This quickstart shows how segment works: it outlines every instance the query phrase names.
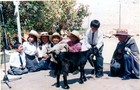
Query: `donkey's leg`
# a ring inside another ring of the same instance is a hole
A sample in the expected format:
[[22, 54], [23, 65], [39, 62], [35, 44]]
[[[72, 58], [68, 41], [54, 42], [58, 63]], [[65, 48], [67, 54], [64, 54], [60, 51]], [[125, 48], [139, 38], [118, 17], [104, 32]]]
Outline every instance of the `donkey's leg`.
[[85, 70], [83, 68], [83, 80], [86, 81], [87, 81], [86, 77], [85, 76]]
[[83, 66], [80, 66], [80, 76], [79, 83], [82, 84], [83, 82], [83, 77], [84, 73], [83, 68], [84, 70]]
[[57, 74], [57, 80], [56, 87], [60, 87], [60, 71], [58, 69]]
[[69, 87], [67, 81], [67, 77], [68, 73], [67, 72], [63, 72], [64, 85], [64, 89], [69, 89]]

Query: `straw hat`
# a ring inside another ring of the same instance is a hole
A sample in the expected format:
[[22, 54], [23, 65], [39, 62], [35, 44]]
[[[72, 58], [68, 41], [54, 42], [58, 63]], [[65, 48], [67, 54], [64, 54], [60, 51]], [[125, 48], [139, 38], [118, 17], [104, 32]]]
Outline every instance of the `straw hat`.
[[122, 30], [117, 30], [115, 35], [114, 33], [115, 36], [123, 35], [124, 36], [129, 36], [128, 31], [127, 29], [120, 29]]
[[38, 38], [39, 38], [39, 35], [37, 31], [33, 30], [32, 29], [29, 33], [29, 35], [32, 35]]
[[[75, 36], [80, 40], [80, 33], [78, 31], [74, 30], [71, 32], [69, 33]], [[68, 37], [71, 37], [71, 35], [68, 35]]]
[[40, 38], [42, 36], [48, 36], [49, 38], [49, 36], [48, 32], [41, 32], [40, 34]]
[[62, 39], [62, 38], [59, 33], [56, 32], [54, 33], [53, 34], [50, 38], [50, 41], [52, 41], [53, 37], [56, 36], [60, 38], [60, 42]]

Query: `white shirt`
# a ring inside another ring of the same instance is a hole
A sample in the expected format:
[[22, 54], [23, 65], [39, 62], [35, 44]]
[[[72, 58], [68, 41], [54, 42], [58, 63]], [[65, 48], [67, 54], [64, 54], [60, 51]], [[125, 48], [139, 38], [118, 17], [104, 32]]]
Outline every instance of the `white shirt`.
[[21, 64], [20, 62], [19, 53], [22, 60], [24, 68], [26, 65], [25, 53], [24, 52], [20, 53], [19, 52], [15, 52], [11, 54], [10, 57], [10, 62], [9, 60], [10, 66], [18, 67], [19, 68]]
[[38, 57], [41, 57], [47, 53], [51, 47], [51, 44], [47, 43], [45, 44], [44, 44], [40, 47], [42, 48], [41, 50], [39, 46], [37, 49], [38, 53]]
[[[91, 45], [95, 45], [98, 49], [103, 45], [103, 33], [99, 30], [98, 29], [95, 33], [94, 31], [94, 37], [92, 41], [92, 33], [93, 33], [91, 29], [90, 29], [86, 31], [86, 36], [84, 41], [83, 42], [83, 43], [86, 48], [83, 49], [88, 49], [91, 48]], [[85, 50], [81, 50], [83, 51]]]
[[37, 54], [38, 43], [34, 43], [34, 44], [28, 42], [24, 42], [23, 45], [23, 49], [24, 53], [25, 53], [32, 56], [33, 55]]

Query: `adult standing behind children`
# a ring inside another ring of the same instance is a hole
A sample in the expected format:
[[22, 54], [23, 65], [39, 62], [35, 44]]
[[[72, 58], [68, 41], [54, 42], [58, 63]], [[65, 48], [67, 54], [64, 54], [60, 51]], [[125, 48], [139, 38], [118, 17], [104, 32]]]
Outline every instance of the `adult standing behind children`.
[[25, 53], [26, 57], [26, 66], [29, 71], [30, 72], [34, 72], [38, 70], [38, 64], [36, 56], [37, 56], [37, 49], [39, 45], [37, 41], [38, 37], [39, 39], [39, 35], [35, 30], [31, 30], [29, 34], [29, 36], [27, 42], [24, 42], [23, 45], [23, 49]]
[[26, 64], [25, 53], [23, 51], [23, 47], [21, 43], [18, 43], [14, 44], [14, 49], [16, 50], [12, 55], [11, 53], [10, 60], [10, 69], [8, 70], [8, 74], [15, 75], [20, 75], [28, 73], [28, 69], [26, 68]]
[[96, 58], [96, 60], [94, 60], [95, 74], [97, 79], [98, 78], [99, 78], [103, 76], [103, 58], [102, 53], [104, 44], [103, 41], [103, 33], [99, 30], [100, 24], [101, 23], [97, 20], [92, 20], [90, 24], [90, 29], [86, 31], [85, 48], [86, 47], [88, 49], [92, 47], [93, 49], [94, 47], [94, 54]]

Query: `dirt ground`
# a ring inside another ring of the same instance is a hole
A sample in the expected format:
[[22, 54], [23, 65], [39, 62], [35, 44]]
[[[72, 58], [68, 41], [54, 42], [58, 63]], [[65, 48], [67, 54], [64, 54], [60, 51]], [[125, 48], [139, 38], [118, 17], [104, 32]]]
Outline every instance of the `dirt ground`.
[[[140, 90], [140, 79], [120, 80], [122, 79], [118, 77], [112, 77], [108, 76], [109, 72], [109, 65], [113, 52], [115, 49], [116, 45], [118, 41], [116, 38], [105, 38], [104, 40], [105, 44], [103, 52], [104, 62], [104, 76], [101, 78], [95, 78], [95, 76], [91, 74], [91, 70], [94, 69], [89, 65], [91, 64], [87, 63], [85, 69], [87, 81], [82, 84], [80, 84], [78, 83], [79, 75], [80, 75], [79, 73], [75, 75], [71, 74], [69, 74], [68, 79], [68, 81], [70, 88], [69, 90], [105, 90]], [[24, 75], [14, 77], [9, 75], [8, 76], [10, 82], [7, 83], [12, 87], [11, 90], [63, 90], [63, 79], [61, 75], [61, 81], [60, 85], [62, 85], [58, 88], [55, 87], [56, 79], [54, 75], [53, 77], [53, 71], [48, 70], [44, 71], [46, 70], [42, 71], [36, 72], [33, 73], [29, 73]], [[1, 90], [9, 90], [8, 86], [2, 81], [1, 84]], [[1, 72], [1, 80], [3, 79], [4, 73], [1, 71], [4, 70], [3, 64], [0, 68]], [[138, 42], [140, 38], [138, 37], [133, 37], [135, 38], [139, 48], [140, 48], [140, 43], [138, 43]], [[17, 79], [17, 78], [21, 77], [21, 79]], [[7, 66], [8, 68], [8, 63]]]

